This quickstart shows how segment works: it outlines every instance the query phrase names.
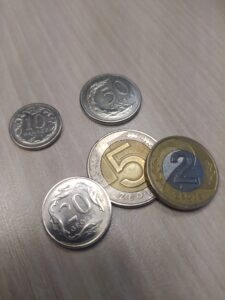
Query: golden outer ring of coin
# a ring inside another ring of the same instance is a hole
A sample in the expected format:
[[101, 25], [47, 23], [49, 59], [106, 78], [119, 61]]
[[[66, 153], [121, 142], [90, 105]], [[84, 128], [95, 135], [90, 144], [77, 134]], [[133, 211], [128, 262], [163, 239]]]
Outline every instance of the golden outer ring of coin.
[[[218, 187], [219, 177], [216, 164], [213, 158], [206, 148], [197, 142], [189, 138], [181, 136], [171, 136], [161, 140], [153, 146], [152, 150], [149, 154], [146, 163], [146, 171], [150, 184], [151, 188], [161, 202], [175, 209], [187, 211], [190, 210], [194, 210], [204, 206], [209, 203], [214, 196]], [[188, 151], [194, 154], [200, 161], [204, 171], [204, 180], [201, 186], [196, 190], [189, 192], [183, 192], [176, 189], [169, 184], [166, 180], [163, 173], [163, 162], [166, 156], [173, 151], [178, 149]]]

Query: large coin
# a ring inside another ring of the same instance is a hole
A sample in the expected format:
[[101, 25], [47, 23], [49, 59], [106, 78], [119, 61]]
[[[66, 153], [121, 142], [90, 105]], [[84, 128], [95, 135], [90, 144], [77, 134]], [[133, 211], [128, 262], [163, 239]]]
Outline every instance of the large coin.
[[13, 115], [10, 121], [9, 128], [9, 132], [12, 139], [17, 145], [25, 149], [32, 150], [38, 150], [49, 146], [56, 141], [60, 134], [62, 129], [62, 121], [59, 113], [56, 109], [49, 105], [41, 103], [32, 103], [21, 108]]
[[50, 190], [45, 198], [42, 209], [42, 215], [44, 226], [49, 235], [57, 242], [63, 246], [74, 249], [87, 247], [98, 241], [104, 234], [109, 227], [111, 220], [111, 203], [105, 190], [91, 179], [75, 177], [66, 179], [58, 183]]
[[95, 77], [88, 81], [83, 87], [80, 94], [80, 100], [81, 106], [86, 114], [92, 119], [100, 123], [107, 125], [112, 125], [124, 123], [134, 117], [140, 109], [142, 97], [139, 88], [132, 82], [128, 79], [123, 76], [117, 75], [107, 74], [103, 74]]
[[104, 137], [97, 142], [92, 149], [89, 155], [88, 162], [88, 175], [103, 186], [109, 195], [111, 201], [117, 205], [127, 207], [136, 207], [153, 201], [155, 197], [149, 189], [144, 170], [146, 159], [150, 150], [155, 142], [153, 138], [141, 132], [133, 130], [122, 131], [114, 132]]
[[151, 152], [148, 157], [146, 166], [146, 170], [152, 189], [161, 201], [171, 207], [180, 210], [192, 210], [197, 209], [207, 204], [212, 199], [216, 192], [218, 184], [218, 171], [214, 160], [207, 150], [199, 143], [187, 137], [173, 136], [161, 140], [153, 147]]

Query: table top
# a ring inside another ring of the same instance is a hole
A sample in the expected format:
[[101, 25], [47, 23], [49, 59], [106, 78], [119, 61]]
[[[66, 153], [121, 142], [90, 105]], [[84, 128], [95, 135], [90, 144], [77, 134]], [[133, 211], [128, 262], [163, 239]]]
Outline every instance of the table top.
[[[152, 299], [225, 300], [225, 202], [224, 198], [225, 156], [225, 0], [160, 0], [156, 1], [150, 0], [137, 1], [133, 0], [75, 0], [11, 0], [1, 2], [0, 17], [1, 22], [0, 65], [0, 163], [1, 167], [0, 182], [0, 298], [4, 300], [13, 299], [74, 299], [79, 300]], [[75, 176], [87, 176], [86, 167], [88, 153], [95, 142], [105, 134], [120, 129], [137, 129], [145, 132], [158, 140], [169, 135], [184, 135], [197, 140], [210, 150], [217, 163], [220, 175], [220, 185], [217, 195], [209, 205], [195, 212], [185, 213], [174, 211], [157, 202], [138, 209], [125, 209], [113, 207], [112, 225], [106, 236], [95, 247], [80, 251], [71, 251], [58, 246], [47, 235], [41, 222], [41, 208], [45, 195], [52, 186], [64, 178]], [[140, 88], [143, 98], [141, 110], [135, 118], [126, 124], [112, 127], [100, 125], [88, 119], [80, 108], [79, 95], [82, 86], [89, 78], [102, 73], [116, 73], [125, 75], [134, 81]], [[44, 150], [34, 152], [21, 149], [12, 142], [8, 133], [8, 123], [13, 113], [21, 106], [33, 102], [45, 102], [60, 110], [64, 125], [63, 134], [55, 144]]]

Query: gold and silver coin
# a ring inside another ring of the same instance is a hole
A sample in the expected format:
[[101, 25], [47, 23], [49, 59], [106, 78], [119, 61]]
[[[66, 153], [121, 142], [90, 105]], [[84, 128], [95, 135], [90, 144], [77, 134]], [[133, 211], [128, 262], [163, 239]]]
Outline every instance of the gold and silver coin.
[[160, 201], [173, 208], [180, 210], [192, 210], [197, 209], [207, 204], [213, 197], [217, 191], [218, 183], [218, 171], [214, 160], [208, 151], [199, 143], [187, 137], [174, 136], [163, 139], [154, 145], [151, 152], [148, 157], [146, 167], [146, 172], [151, 186]]
[[112, 202], [117, 205], [125, 207], [137, 207], [153, 201], [155, 197], [150, 190], [146, 179], [145, 168], [146, 159], [152, 147], [157, 142], [153, 138], [142, 132], [133, 130], [125, 130], [111, 133], [98, 141], [93, 147], [89, 155], [87, 168], [89, 177], [101, 184], [107, 192]]
[[107, 125], [114, 125], [123, 123], [131, 119], [136, 115], [140, 108], [142, 99], [140, 90], [132, 81], [125, 77], [120, 75], [108, 74], [104, 74], [95, 77], [88, 81], [83, 87], [80, 94], [80, 103], [82, 108], [87, 115], [89, 117], [97, 122]]
[[45, 198], [42, 209], [42, 215], [44, 226], [51, 238], [61, 245], [66, 247], [75, 249], [87, 247], [98, 241], [104, 234], [110, 226], [112, 210], [111, 209], [111, 202], [105, 190], [97, 183], [90, 179], [86, 178], [73, 177], [65, 179], [58, 183], [50, 190]]
[[56, 109], [51, 106], [47, 104], [39, 103], [33, 103], [24, 106], [15, 112], [10, 121], [9, 128], [9, 132], [12, 139], [17, 145], [25, 149], [30, 150], [38, 150], [47, 147], [51, 145], [56, 141], [60, 134], [62, 130], [62, 121], [59, 113]]

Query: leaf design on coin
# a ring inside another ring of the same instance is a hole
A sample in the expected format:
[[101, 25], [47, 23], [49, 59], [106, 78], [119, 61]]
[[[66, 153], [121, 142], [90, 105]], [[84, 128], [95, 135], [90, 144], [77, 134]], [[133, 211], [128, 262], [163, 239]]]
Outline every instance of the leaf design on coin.
[[104, 207], [96, 192], [90, 188], [88, 188], [88, 191], [90, 198], [94, 204], [98, 206], [98, 207], [101, 209], [99, 210], [104, 212]]
[[96, 232], [96, 231], [102, 222], [103, 221], [100, 221], [96, 223], [89, 223], [84, 226], [79, 233], [77, 233], [73, 235], [72, 236], [70, 232], [70, 234], [65, 236], [67, 238], [74, 241], [80, 238], [89, 237], [95, 234]]
[[57, 201], [57, 199], [61, 199], [66, 197], [71, 193], [72, 189], [68, 184], [67, 186], [66, 186], [63, 188], [58, 189], [58, 193], [56, 194], [54, 200], [53, 198], [53, 202], [56, 198]]

